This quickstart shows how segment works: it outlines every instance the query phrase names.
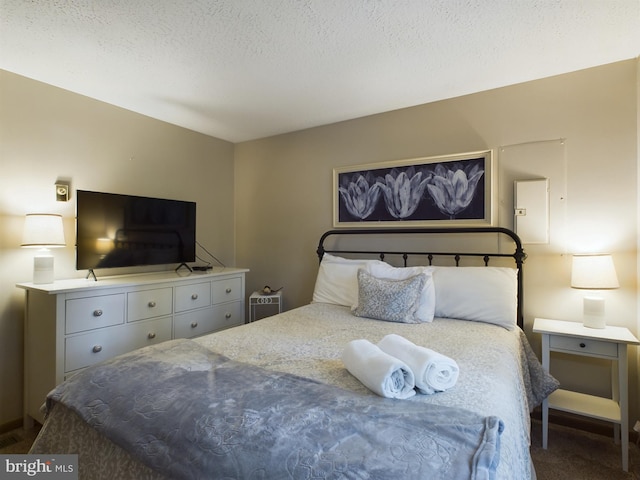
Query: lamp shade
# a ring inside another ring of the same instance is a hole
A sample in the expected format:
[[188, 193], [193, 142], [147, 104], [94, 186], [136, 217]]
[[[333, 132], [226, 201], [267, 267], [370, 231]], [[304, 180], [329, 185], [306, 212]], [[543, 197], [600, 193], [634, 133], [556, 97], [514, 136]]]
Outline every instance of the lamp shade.
[[62, 247], [66, 246], [63, 227], [62, 216], [55, 214], [27, 214], [25, 220], [22, 243], [21, 247], [48, 248]]
[[573, 258], [572, 266], [571, 287], [579, 289], [589, 289], [598, 290], [619, 288], [619, 284], [611, 254], [575, 254]]

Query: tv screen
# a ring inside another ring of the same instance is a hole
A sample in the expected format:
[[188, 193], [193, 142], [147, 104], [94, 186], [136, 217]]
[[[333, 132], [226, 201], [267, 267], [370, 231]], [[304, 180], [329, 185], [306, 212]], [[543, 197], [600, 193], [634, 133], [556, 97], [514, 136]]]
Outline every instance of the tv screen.
[[196, 203], [192, 202], [78, 190], [76, 198], [77, 214], [76, 241], [76, 266], [77, 270], [182, 263], [195, 261], [196, 226]]

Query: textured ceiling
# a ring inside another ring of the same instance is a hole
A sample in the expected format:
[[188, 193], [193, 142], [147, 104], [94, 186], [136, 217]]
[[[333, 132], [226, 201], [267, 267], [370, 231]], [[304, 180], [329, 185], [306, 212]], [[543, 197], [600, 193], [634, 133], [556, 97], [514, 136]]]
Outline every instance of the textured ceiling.
[[234, 143], [430, 102], [636, 57], [640, 54], [640, 0], [31, 0], [0, 0], [0, 68]]

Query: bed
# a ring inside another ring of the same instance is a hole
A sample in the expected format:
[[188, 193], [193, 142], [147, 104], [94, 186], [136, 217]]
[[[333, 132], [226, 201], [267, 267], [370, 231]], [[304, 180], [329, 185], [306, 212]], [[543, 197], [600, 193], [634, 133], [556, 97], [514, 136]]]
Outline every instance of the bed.
[[[47, 398], [47, 416], [30, 453], [79, 453], [80, 478], [252, 478], [336, 478], [521, 479], [536, 478], [529, 453], [530, 411], [559, 385], [543, 371], [522, 330], [522, 270], [525, 257], [519, 238], [507, 229], [488, 227], [445, 229], [332, 230], [322, 235], [317, 251], [320, 262], [311, 303], [259, 321], [190, 340], [181, 339], [138, 350], [84, 370], [56, 388]], [[347, 367], [346, 352], [355, 342], [366, 341], [377, 348], [390, 334], [454, 360], [457, 378], [446, 388], [429, 393], [401, 385], [412, 394], [401, 397], [377, 393]], [[368, 248], [359, 248], [363, 237]]]

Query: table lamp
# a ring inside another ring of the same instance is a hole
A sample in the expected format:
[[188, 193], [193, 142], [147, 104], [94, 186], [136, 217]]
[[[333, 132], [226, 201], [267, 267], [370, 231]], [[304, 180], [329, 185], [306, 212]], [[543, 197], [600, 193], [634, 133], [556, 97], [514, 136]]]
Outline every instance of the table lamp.
[[54, 214], [27, 214], [25, 220], [23, 238], [21, 246], [27, 248], [36, 248], [40, 249], [34, 258], [34, 267], [33, 284], [42, 284], [53, 283], [54, 279], [54, 259], [48, 248], [57, 248], [66, 246], [63, 227], [62, 216]]
[[578, 289], [593, 290], [595, 291], [584, 296], [583, 303], [583, 323], [585, 327], [602, 329], [606, 327], [605, 308], [605, 299], [596, 292], [600, 290], [620, 288], [611, 254], [574, 254], [572, 265], [571, 287]]

